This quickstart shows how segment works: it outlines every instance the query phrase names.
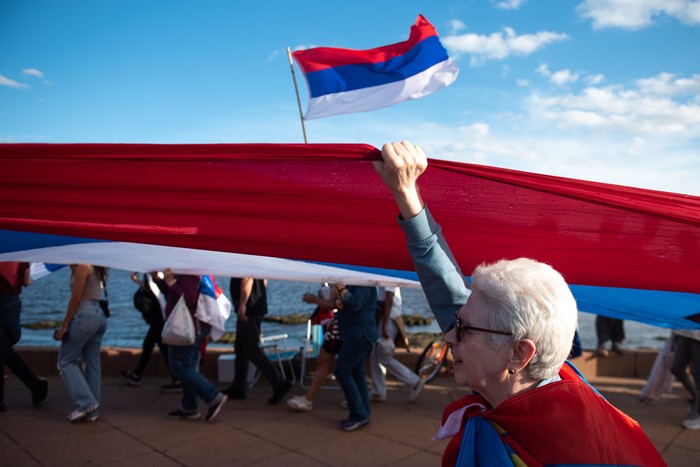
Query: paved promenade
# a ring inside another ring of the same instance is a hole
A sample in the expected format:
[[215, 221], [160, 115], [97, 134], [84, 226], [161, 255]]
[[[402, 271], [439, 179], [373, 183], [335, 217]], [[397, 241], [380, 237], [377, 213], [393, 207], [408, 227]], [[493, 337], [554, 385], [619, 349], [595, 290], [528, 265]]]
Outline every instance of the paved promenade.
[[[270, 386], [263, 380], [252, 390], [245, 401], [230, 400], [213, 422], [168, 420], [167, 412], [178, 407], [179, 394], [160, 394], [159, 386], [169, 381], [161, 376], [145, 377], [141, 388], [128, 387], [115, 375], [105, 375], [103, 382], [101, 416], [98, 421], [69, 424], [65, 417], [71, 406], [61, 379], [55, 375], [50, 376], [49, 398], [40, 408], [32, 408], [28, 391], [12, 376], [6, 378], [6, 412], [0, 414], [0, 463], [4, 466], [71, 466], [94, 465], [134, 466], [205, 466], [230, 465], [253, 466], [438, 466], [446, 442], [433, 442], [431, 437], [438, 427], [443, 407], [463, 393], [448, 375], [441, 375], [428, 385], [415, 403], [406, 403], [407, 391], [390, 379], [388, 402], [373, 403], [372, 421], [368, 426], [351, 433], [340, 432], [337, 424], [347, 413], [338, 406], [343, 396], [340, 390], [322, 390], [311, 413], [290, 412], [285, 403], [272, 407], [265, 402], [271, 394]], [[679, 425], [686, 411], [685, 394], [680, 386], [674, 386], [673, 393], [651, 406], [640, 404], [637, 400], [644, 379], [588, 375], [591, 382], [615, 405], [637, 420], [670, 466], [700, 465], [700, 431], [686, 431]], [[296, 385], [290, 394], [302, 394], [302, 390]]]

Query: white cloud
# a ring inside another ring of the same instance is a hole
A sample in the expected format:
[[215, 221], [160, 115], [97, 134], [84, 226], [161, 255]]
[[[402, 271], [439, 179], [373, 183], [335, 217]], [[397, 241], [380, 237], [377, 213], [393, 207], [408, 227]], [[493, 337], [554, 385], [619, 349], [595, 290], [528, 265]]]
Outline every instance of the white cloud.
[[532, 95], [529, 104], [532, 111], [532, 115], [541, 120], [553, 123], [562, 128], [573, 128], [593, 130], [608, 133], [620, 132], [633, 137], [643, 137], [650, 134], [667, 137], [700, 138], [700, 75], [696, 75], [689, 79], [679, 78], [667, 73], [663, 73], [655, 77], [638, 80], [635, 87], [628, 89], [621, 86], [589, 87], [577, 94], [573, 93], [549, 96]]
[[516, 82], [518, 87], [526, 87], [530, 85], [529, 80], [525, 79], [518, 79]]
[[266, 62], [269, 62], [273, 60], [277, 57], [281, 55], [281, 51], [277, 49], [275, 50], [273, 50], [268, 56], [266, 60]]
[[39, 70], [34, 68], [29, 68], [27, 69], [23, 69], [22, 72], [23, 74], [39, 78], [43, 78], [44, 74]]
[[0, 75], [0, 86], [4, 86], [13, 88], [18, 89], [27, 89], [30, 87], [26, 84], [17, 82], [2, 75]]
[[495, 7], [504, 10], [514, 10], [520, 8], [527, 0], [502, 0], [496, 2]]
[[618, 27], [628, 29], [637, 29], [652, 25], [655, 16], [666, 15], [677, 19], [684, 23], [692, 25], [700, 25], [700, 0], [586, 0], [577, 6], [576, 10], [583, 18], [592, 20], [594, 28]]
[[570, 71], [569, 69], [565, 69], [557, 71], [551, 75], [551, 81], [556, 84], [560, 86], [564, 86], [575, 82], [579, 80], [579, 75]]
[[463, 30], [466, 29], [466, 25], [461, 21], [456, 19], [450, 21], [450, 28], [451, 34], [455, 34], [458, 33]]
[[554, 72], [551, 71], [545, 63], [541, 63], [535, 71], [538, 74], [547, 78], [556, 85], [561, 86], [565, 86], [574, 83], [578, 81], [580, 77], [578, 73], [575, 73], [568, 69], [565, 69]]
[[599, 84], [603, 82], [605, 78], [603, 74], [597, 74], [595, 75], [591, 75], [586, 77], [585, 79], [587, 84], [591, 85], [595, 85]]
[[441, 40], [454, 58], [462, 54], [471, 54], [470, 62], [472, 66], [481, 64], [488, 60], [503, 60], [513, 55], [520, 56], [528, 56], [547, 45], [568, 39], [568, 34], [545, 31], [529, 34], [517, 35], [511, 27], [505, 27], [502, 32], [493, 33], [487, 36], [470, 33], [462, 35], [453, 35], [445, 37]]

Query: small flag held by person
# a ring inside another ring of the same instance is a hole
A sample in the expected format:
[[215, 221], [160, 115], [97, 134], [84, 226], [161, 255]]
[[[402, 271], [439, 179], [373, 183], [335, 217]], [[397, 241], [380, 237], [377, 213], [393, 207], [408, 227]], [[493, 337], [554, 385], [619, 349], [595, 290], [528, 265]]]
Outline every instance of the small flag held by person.
[[342, 114], [380, 109], [407, 100], [418, 99], [449, 85], [456, 79], [459, 70], [442, 46], [434, 27], [420, 14], [411, 29], [408, 41], [366, 50], [360, 50], [324, 47], [296, 51], [292, 54], [305, 75], [309, 91], [309, 101], [305, 119], [313, 119]]
[[200, 287], [200, 293], [198, 298], [195, 316], [201, 321], [212, 325], [211, 334], [212, 339], [217, 340], [224, 334], [224, 327], [226, 322], [230, 315], [231, 307], [231, 303], [222, 290], [216, 283], [213, 276], [207, 275], [201, 276]]

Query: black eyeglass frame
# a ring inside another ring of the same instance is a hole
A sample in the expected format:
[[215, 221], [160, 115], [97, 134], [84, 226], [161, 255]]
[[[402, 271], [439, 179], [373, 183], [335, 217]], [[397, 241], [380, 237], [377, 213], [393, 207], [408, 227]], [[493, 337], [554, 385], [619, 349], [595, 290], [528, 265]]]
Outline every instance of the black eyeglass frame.
[[512, 332], [500, 331], [477, 327], [469, 326], [464, 323], [459, 315], [459, 310], [457, 310], [454, 315], [454, 327], [456, 339], [459, 343], [462, 339], [464, 331], [478, 331], [508, 336], [512, 336], [514, 334]]

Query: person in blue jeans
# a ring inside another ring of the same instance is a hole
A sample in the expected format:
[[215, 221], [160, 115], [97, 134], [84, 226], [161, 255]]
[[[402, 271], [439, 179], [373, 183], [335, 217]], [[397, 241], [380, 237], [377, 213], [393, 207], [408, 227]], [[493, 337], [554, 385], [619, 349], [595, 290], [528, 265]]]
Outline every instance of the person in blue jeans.
[[181, 381], [183, 394], [180, 408], [169, 413], [169, 419], [198, 419], [201, 415], [198, 409], [198, 397], [204, 400], [208, 407], [205, 421], [212, 421], [219, 413], [228, 397], [222, 393], [203, 375], [198, 371], [199, 351], [201, 343], [210, 335], [211, 325], [199, 321], [195, 316], [197, 300], [199, 295], [200, 277], [192, 275], [177, 275], [175, 283], [171, 286], [168, 292], [165, 310], [166, 321], [182, 295], [198, 331], [194, 344], [181, 346], [169, 345], [169, 360], [171, 373], [177, 380]]
[[352, 431], [369, 423], [370, 419], [370, 405], [369, 394], [365, 374], [365, 358], [371, 351], [377, 339], [377, 331], [375, 319], [375, 310], [377, 299], [376, 287], [348, 286], [336, 284], [339, 331], [343, 345], [337, 357], [334, 373], [344, 393], [349, 411], [349, 417], [339, 423], [342, 431]]
[[61, 342], [58, 360], [58, 364], [63, 382], [67, 388], [75, 409], [67, 415], [70, 422], [76, 422], [81, 420], [94, 421], [99, 417], [97, 410], [100, 403], [101, 377], [101, 362], [100, 357], [102, 340], [107, 324], [106, 317], [99, 304], [106, 281], [107, 268], [86, 264], [72, 264], [70, 283], [71, 294], [63, 324], [54, 332], [54, 338]]

